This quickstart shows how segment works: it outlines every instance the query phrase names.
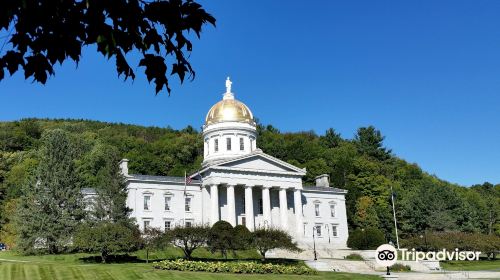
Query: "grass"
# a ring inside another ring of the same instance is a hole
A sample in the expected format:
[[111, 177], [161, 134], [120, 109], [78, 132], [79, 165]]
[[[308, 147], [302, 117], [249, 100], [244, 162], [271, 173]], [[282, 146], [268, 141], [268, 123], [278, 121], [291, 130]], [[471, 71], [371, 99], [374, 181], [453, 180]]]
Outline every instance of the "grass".
[[[144, 263], [144, 252], [140, 251], [132, 255], [134, 262], [102, 264], [83, 261], [91, 259], [96, 255], [86, 254], [74, 254], [27, 256], [22, 256], [12, 252], [0, 252], [0, 279], [5, 280], [57, 280], [61, 279], [68, 280], [113, 280], [117, 279], [124, 280], [133, 280], [137, 279], [146, 280], [166, 279], [173, 280], [211, 280], [234, 280], [257, 279], [269, 280], [302, 279], [306, 277], [312, 280], [347, 279], [379, 279], [378, 276], [345, 273], [325, 272], [314, 276], [292, 275], [249, 275], [170, 271], [153, 269], [151, 264]], [[178, 252], [172, 247], [166, 251], [151, 253], [156, 259], [175, 256]], [[210, 259], [218, 259], [221, 255], [213, 255], [205, 250], [198, 250], [194, 256]], [[251, 258], [255, 252], [241, 252], [239, 257], [246, 258]]]
[[500, 271], [500, 258], [495, 260], [490, 260], [468, 261], [451, 261], [441, 262], [441, 267], [447, 270], [451, 270], [472, 271], [483, 270], [496, 271]]

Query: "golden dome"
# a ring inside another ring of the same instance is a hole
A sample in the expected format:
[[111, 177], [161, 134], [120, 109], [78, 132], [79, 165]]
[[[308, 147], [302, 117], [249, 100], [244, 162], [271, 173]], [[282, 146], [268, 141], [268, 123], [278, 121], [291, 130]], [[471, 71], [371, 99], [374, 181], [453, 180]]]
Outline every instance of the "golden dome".
[[254, 123], [253, 116], [249, 108], [243, 103], [237, 100], [233, 99], [225, 99], [221, 101], [212, 106], [206, 117], [205, 124], [206, 125], [223, 122], [241, 122], [248, 123], [253, 125]]
[[249, 108], [243, 103], [235, 99], [234, 100], [234, 95], [231, 91], [231, 87], [232, 83], [228, 77], [226, 81], [226, 92], [224, 93], [223, 100], [213, 105], [206, 116], [205, 125], [209, 125], [222, 122], [241, 122], [250, 124], [255, 125], [254, 119], [252, 114]]

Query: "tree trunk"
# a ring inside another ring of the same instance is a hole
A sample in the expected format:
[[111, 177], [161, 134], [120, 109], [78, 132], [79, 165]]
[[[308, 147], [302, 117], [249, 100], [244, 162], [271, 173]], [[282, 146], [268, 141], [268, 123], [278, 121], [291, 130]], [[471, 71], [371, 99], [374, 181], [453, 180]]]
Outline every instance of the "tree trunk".
[[146, 263], [149, 263], [149, 251], [150, 250], [146, 249]]
[[102, 263], [106, 263], [107, 256], [108, 256], [106, 251], [102, 251], [101, 253], [101, 257]]

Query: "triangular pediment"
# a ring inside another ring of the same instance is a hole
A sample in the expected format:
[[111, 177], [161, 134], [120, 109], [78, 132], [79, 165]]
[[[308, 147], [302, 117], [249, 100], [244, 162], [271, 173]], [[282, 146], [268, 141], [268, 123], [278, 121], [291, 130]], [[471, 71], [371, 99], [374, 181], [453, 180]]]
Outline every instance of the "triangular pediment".
[[255, 172], [261, 172], [284, 173], [294, 173], [298, 175], [305, 175], [305, 170], [292, 165], [271, 156], [263, 153], [255, 153], [249, 155], [218, 163], [214, 165], [210, 166], [211, 167], [216, 168], [214, 167], [241, 170], [245, 170]]

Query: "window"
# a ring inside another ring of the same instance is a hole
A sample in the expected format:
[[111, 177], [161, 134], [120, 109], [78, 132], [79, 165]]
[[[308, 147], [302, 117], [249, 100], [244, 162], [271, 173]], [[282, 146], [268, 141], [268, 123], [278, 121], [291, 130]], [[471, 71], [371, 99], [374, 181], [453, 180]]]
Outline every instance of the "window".
[[143, 223], [144, 230], [150, 227], [150, 220], [144, 220]]
[[167, 231], [171, 230], [172, 222], [168, 220], [169, 221], [165, 221], [164, 224], [164, 230]]
[[185, 210], [186, 212], [190, 212], [191, 210], [191, 199], [190, 197], [186, 197], [185, 200]]
[[338, 237], [338, 232], [337, 225], [333, 225], [333, 224], [331, 225], [332, 229], [332, 236], [334, 237]]
[[303, 236], [306, 237], [307, 235], [306, 228], [307, 230], [307, 223], [303, 223]]
[[145, 195], [144, 198], [144, 210], [151, 210], [151, 196], [149, 195]]
[[240, 143], [240, 151], [244, 151], [244, 139], [242, 138], [239, 139]]
[[260, 198], [258, 202], [259, 210], [259, 214], [263, 214], [263, 200], [261, 199]]
[[322, 225], [320, 224], [316, 224], [315, 227], [315, 231], [316, 237], [321, 237], [322, 235]]
[[186, 221], [185, 223], [185, 227], [192, 227], [192, 222], [190, 221]]
[[[245, 197], [243, 194], [242, 198], [242, 202], [243, 208], [242, 213], [245, 214], [246, 210], [246, 204]], [[245, 224], [244, 222], [243, 224]]]
[[169, 196], [167, 196], [164, 198], [165, 200], [164, 204], [165, 202], [164, 209], [166, 211], [170, 211], [171, 209], [171, 197]]
[[226, 138], [227, 147], [227, 151], [230, 151], [231, 149], [231, 138]]
[[214, 151], [217, 152], [218, 152], [218, 147], [219, 149], [218, 144], [218, 139], [214, 139]]
[[335, 209], [335, 204], [330, 204], [330, 211], [331, 217], [335, 217], [336, 216]]
[[320, 216], [320, 205], [319, 203], [315, 203], [314, 208], [315, 206], [315, 216], [318, 217]]

